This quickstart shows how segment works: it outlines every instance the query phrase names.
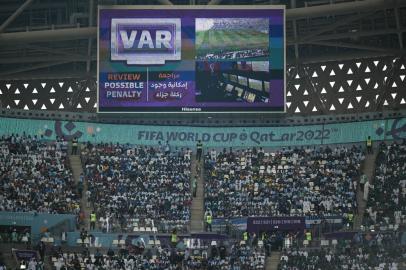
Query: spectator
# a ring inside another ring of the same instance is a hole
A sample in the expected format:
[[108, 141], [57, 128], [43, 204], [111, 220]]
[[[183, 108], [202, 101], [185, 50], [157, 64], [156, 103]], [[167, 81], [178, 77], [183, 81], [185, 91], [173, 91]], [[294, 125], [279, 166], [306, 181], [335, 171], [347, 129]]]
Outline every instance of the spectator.
[[372, 140], [370, 136], [369, 135], [366, 141], [367, 153], [369, 154], [373, 154], [373, 147]]
[[71, 154], [73, 155], [77, 155], [78, 149], [78, 141], [77, 137], [74, 137], [72, 140], [72, 149]]
[[364, 157], [361, 147], [339, 147], [331, 148], [327, 146], [318, 148], [289, 148], [274, 152], [266, 152], [262, 149], [223, 150], [219, 152], [212, 150], [205, 157], [205, 209], [211, 209], [214, 218], [223, 218], [247, 216], [318, 215], [342, 215], [352, 213], [357, 209], [356, 194], [356, 185], [360, 172], [360, 164]]
[[164, 153], [162, 147], [155, 148], [142, 146], [104, 144], [93, 145], [88, 143], [82, 153], [82, 158], [85, 165], [85, 177], [88, 182], [88, 191], [87, 195], [90, 205], [99, 217], [108, 217], [110, 231], [121, 231], [125, 230], [132, 231], [134, 223], [141, 227], [157, 227], [160, 231], [171, 232], [175, 227], [180, 231], [186, 231], [190, 218], [191, 190], [190, 167], [190, 157], [191, 151], [187, 149], [172, 149], [168, 155]]
[[373, 179], [373, 189], [368, 187], [366, 195], [364, 191], [364, 200], [368, 199], [364, 219], [364, 225], [369, 226], [374, 226], [376, 228], [386, 229], [390, 227], [399, 227], [406, 224], [406, 142], [400, 143], [394, 142], [388, 145], [382, 143], [379, 147], [375, 167], [375, 175]]
[[55, 141], [46, 142], [41, 140], [35, 136], [32, 137], [24, 135], [13, 134], [10, 136], [3, 135], [0, 139], [0, 161], [1, 165], [0, 186], [0, 211], [25, 212], [36, 211], [34, 212], [57, 213], [61, 214], [66, 213], [78, 214], [80, 210], [79, 197], [76, 191], [75, 185], [67, 157], [67, 148], [63, 140], [59, 139]]

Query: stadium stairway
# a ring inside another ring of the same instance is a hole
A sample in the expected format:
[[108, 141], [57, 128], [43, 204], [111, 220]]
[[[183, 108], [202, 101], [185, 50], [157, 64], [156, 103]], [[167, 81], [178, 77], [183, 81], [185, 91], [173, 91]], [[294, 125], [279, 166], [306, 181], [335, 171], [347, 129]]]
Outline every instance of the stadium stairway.
[[[363, 189], [362, 191], [360, 187], [358, 184], [357, 195], [357, 199], [358, 211], [354, 218], [354, 220], [353, 229], [354, 229], [358, 230], [362, 224], [363, 220], [363, 218], [367, 202], [363, 199]], [[362, 170], [361, 170], [363, 175], [364, 173], [368, 178], [369, 180], [373, 180], [373, 178], [375, 170], [375, 163], [377, 155], [377, 149], [374, 149], [374, 150], [373, 154], [367, 154], [363, 163]]]
[[204, 215], [204, 190], [203, 167], [203, 159], [199, 162], [193, 153], [191, 160], [192, 166], [192, 176], [197, 176], [197, 188], [196, 197], [193, 197], [191, 209], [191, 226], [190, 230], [192, 233], [196, 232], [200, 232], [204, 231], [203, 221]]
[[[75, 182], [77, 184], [78, 184], [80, 176], [83, 172], [83, 168], [81, 160], [80, 155], [73, 155], [71, 154], [71, 150], [69, 148], [69, 158], [70, 164]], [[83, 186], [81, 201], [81, 209], [84, 211], [85, 215], [84, 227], [87, 229], [88, 227], [88, 221], [91, 209], [87, 206], [86, 194], [87, 188], [87, 183], [88, 182], [84, 181]]]
[[273, 251], [271, 254], [271, 256], [266, 258], [266, 263], [265, 270], [277, 270], [278, 268], [279, 262], [280, 260], [281, 252], [277, 251]]
[[18, 269], [18, 265], [16, 260], [13, 255], [12, 251], [13, 247], [15, 249], [23, 250], [27, 249], [25, 245], [20, 244], [2, 243], [0, 245], [0, 257], [3, 261], [3, 262], [7, 267], [7, 269]]

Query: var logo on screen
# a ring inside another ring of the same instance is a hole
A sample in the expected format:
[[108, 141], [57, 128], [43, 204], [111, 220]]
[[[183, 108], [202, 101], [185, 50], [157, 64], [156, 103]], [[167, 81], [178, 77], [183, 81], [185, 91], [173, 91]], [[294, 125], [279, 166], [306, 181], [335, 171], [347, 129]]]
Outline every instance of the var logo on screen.
[[181, 60], [181, 20], [177, 18], [144, 18], [140, 19], [128, 18], [111, 19], [111, 61], [125, 61], [129, 65], [163, 65], [167, 61], [172, 61]]

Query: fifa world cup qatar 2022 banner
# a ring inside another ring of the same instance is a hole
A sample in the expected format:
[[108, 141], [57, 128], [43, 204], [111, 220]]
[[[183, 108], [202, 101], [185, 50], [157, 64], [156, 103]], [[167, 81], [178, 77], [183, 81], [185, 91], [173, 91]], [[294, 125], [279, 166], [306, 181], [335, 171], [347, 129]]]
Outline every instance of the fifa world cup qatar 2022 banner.
[[285, 10], [283, 6], [232, 6], [228, 7], [186, 6], [99, 6], [98, 52], [98, 112], [264, 112], [285, 112]]

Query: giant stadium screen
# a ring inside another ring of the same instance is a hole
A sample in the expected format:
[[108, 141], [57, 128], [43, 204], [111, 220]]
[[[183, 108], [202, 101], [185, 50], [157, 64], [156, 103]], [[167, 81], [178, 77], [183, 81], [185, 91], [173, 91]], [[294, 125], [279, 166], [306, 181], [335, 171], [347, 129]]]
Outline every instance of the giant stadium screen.
[[281, 6], [170, 6], [99, 6], [98, 51], [98, 112], [108, 113], [117, 112], [162, 112], [166, 113], [189, 112], [285, 112], [285, 8]]

